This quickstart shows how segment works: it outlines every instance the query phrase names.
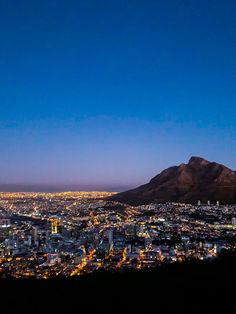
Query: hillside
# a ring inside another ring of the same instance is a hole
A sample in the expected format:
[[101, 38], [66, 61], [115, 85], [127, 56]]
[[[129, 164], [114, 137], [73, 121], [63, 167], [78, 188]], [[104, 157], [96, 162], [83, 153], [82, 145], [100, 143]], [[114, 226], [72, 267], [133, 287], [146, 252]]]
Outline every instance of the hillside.
[[204, 203], [210, 200], [212, 203], [220, 200], [220, 203], [229, 204], [236, 203], [236, 172], [222, 165], [215, 162], [211, 162], [199, 157], [191, 157], [188, 163], [168, 168], [150, 180], [150, 182], [134, 189], [114, 195], [109, 199], [133, 205], [139, 205], [154, 202], [162, 203], [169, 202], [197, 203], [198, 199]]

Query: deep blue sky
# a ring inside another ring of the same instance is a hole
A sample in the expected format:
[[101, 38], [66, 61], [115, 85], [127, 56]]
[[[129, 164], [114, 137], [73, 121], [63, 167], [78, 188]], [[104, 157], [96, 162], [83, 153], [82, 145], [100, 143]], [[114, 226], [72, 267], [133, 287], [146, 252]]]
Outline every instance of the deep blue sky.
[[86, 0], [82, 1], [60, 0], [0, 0], [0, 141], [1, 145], [0, 168], [0, 183], [49, 184], [79, 184], [94, 187], [121, 187], [134, 186], [147, 181], [165, 167], [187, 161], [192, 154], [223, 163], [236, 170], [236, 18], [236, 1], [232, 0], [116, 0]]

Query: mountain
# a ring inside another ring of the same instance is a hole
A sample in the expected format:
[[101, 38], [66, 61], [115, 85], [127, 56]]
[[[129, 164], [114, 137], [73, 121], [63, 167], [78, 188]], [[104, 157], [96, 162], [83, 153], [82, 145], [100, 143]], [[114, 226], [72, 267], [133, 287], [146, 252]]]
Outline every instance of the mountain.
[[109, 199], [116, 201], [133, 205], [139, 205], [154, 202], [160, 203], [169, 202], [196, 203], [200, 200], [204, 203], [210, 199], [211, 203], [218, 201], [224, 204], [229, 204], [236, 203], [236, 172], [222, 165], [215, 162], [211, 162], [199, 157], [191, 157], [188, 163], [166, 169], [156, 176], [148, 183], [134, 189], [114, 195]]

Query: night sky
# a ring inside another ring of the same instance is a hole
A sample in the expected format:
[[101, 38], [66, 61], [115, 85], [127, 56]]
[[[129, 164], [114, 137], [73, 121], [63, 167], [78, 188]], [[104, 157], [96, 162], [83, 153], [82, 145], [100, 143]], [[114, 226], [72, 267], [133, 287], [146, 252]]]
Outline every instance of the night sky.
[[58, 0], [0, 0], [0, 141], [1, 145], [0, 166], [0, 184], [55, 185], [78, 186], [89, 189], [124, 189], [144, 183], [164, 168], [187, 161], [193, 155], [201, 156], [212, 161], [217, 161], [236, 170], [236, 18], [236, 1], [232, 0], [116, 0], [86, 0], [82, 1]]

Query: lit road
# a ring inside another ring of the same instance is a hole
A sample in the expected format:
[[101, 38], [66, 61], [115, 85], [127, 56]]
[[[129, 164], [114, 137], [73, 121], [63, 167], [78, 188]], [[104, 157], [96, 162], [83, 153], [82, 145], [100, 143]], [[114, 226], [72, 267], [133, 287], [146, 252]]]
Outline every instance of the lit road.
[[73, 276], [80, 275], [81, 272], [88, 263], [88, 262], [92, 260], [94, 255], [96, 251], [95, 249], [91, 251], [86, 257], [81, 260], [81, 263], [76, 266], [76, 269], [71, 272], [70, 276]]
[[126, 253], [127, 255], [127, 247], [125, 248], [124, 249], [122, 253], [122, 259], [118, 262], [117, 267], [117, 268], [121, 268], [123, 263], [125, 262], [127, 258]]

